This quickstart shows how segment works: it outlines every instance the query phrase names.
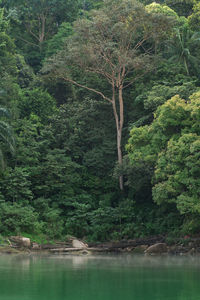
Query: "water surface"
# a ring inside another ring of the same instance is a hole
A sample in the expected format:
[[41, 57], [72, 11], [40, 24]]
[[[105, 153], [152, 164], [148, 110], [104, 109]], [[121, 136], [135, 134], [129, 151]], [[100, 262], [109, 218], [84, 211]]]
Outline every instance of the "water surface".
[[0, 255], [0, 300], [88, 300], [200, 300], [200, 258], [196, 257], [154, 257], [125, 255], [123, 256], [99, 256], [95, 257], [91, 256], [86, 257], [74, 256], [24, 256]]

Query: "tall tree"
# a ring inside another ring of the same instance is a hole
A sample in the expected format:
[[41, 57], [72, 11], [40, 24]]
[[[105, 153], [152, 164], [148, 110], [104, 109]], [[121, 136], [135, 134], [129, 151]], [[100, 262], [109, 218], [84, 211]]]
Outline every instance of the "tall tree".
[[62, 22], [73, 22], [76, 18], [79, 12], [80, 4], [79, 0], [75, 1], [71, 0], [1, 0], [0, 6], [5, 8], [7, 17], [10, 21], [11, 28], [10, 32], [15, 41], [17, 47], [24, 56], [26, 61], [33, 67], [36, 72], [41, 68], [41, 61], [45, 58], [45, 54], [48, 40], [51, 39], [58, 30]]
[[[50, 71], [60, 78], [77, 86], [88, 90], [95, 93], [112, 105], [113, 113], [116, 125], [118, 162], [120, 166], [122, 163], [122, 135], [124, 123], [124, 105], [123, 90], [131, 85], [140, 77], [151, 70], [153, 66], [153, 40], [160, 39], [169, 27], [168, 18], [161, 14], [156, 14], [148, 13], [142, 4], [134, 0], [105, 0], [104, 5], [101, 9], [91, 11], [88, 19], [80, 19], [75, 22], [74, 27], [74, 34], [68, 39], [62, 51], [52, 58], [43, 70], [45, 72]], [[77, 68], [85, 73], [92, 74], [104, 80], [110, 88], [105, 91], [90, 87], [89, 84], [78, 81], [73, 75], [72, 69]], [[119, 176], [120, 190], [123, 190], [123, 177]]]
[[[57, 31], [58, 26], [64, 21], [73, 21], [77, 14], [79, 6], [79, 1], [63, 0], [15, 0], [16, 1], [10, 0], [3, 1], [3, 5], [9, 10], [9, 17], [18, 18], [18, 20], [28, 34], [32, 37], [32, 41], [34, 45], [41, 47], [44, 41], [50, 36]], [[24, 42], [32, 43], [30, 39]]]

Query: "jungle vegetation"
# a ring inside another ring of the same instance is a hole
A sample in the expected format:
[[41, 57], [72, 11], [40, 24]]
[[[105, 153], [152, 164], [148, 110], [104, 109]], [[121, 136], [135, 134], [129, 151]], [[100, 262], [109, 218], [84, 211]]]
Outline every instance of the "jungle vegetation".
[[200, 31], [200, 6], [197, 0], [178, 1], [162, 0], [154, 2], [146, 0], [0, 0], [0, 7], [0, 167], [0, 235], [4, 236], [12, 234], [24, 235], [46, 239], [61, 239], [71, 235], [91, 241], [119, 240], [160, 234], [175, 236], [198, 234], [200, 230]]

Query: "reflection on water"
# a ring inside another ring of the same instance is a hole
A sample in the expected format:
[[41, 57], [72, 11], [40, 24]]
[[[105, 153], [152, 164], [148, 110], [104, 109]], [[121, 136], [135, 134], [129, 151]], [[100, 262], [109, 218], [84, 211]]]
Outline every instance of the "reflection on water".
[[200, 300], [200, 287], [199, 283], [200, 275], [200, 257], [180, 257], [120, 255], [83, 256], [55, 255], [50, 256], [22, 255], [5, 255], [0, 257], [0, 300], [65, 300], [136, 300]]

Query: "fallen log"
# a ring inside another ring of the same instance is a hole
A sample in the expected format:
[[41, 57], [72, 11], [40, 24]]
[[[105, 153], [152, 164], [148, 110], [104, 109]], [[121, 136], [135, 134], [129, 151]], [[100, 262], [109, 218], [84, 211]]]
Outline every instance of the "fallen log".
[[57, 244], [42, 244], [41, 247], [42, 250], [47, 250], [56, 249], [67, 248], [68, 246], [68, 244], [61, 245]]
[[70, 248], [66, 247], [68, 248], [59, 248], [49, 249], [50, 252], [57, 253], [75, 252], [82, 251], [87, 250], [85, 251], [94, 252], [103, 252], [101, 253], [110, 252], [121, 252], [122, 249], [118, 248], [114, 248], [110, 247], [111, 248], [107, 248], [103, 247], [105, 248], [100, 247], [100, 248], [95, 247], [85, 248]]
[[59, 248], [49, 249], [50, 252], [74, 252], [78, 251], [85, 250], [85, 248], [72, 248], [66, 247], [68, 248]]

